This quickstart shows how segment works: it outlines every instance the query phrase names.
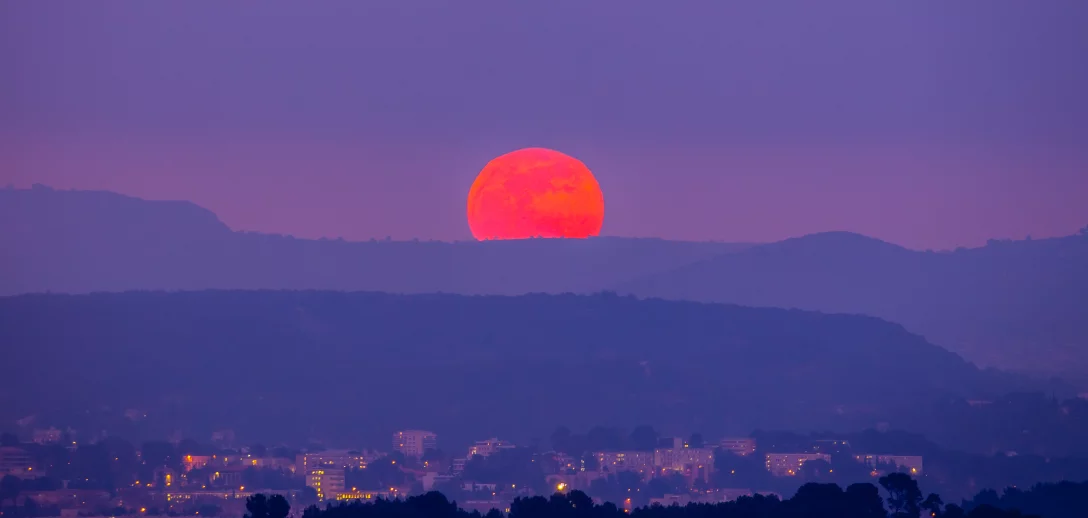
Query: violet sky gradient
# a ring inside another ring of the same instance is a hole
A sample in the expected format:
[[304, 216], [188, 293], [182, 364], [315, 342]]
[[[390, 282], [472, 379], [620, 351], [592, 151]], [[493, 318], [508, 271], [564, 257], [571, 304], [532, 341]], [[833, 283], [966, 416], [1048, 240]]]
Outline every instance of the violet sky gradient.
[[699, 240], [767, 241], [825, 230], [851, 230], [919, 249], [982, 244], [987, 238], [1065, 235], [1088, 222], [1088, 0], [804, 0], [765, 2], [624, 0], [474, 1], [164, 2], [159, 1], [0, 2], [0, 184], [110, 190], [151, 199], [187, 199], [213, 210], [232, 228], [292, 234], [303, 237], [472, 239], [465, 219], [465, 198], [475, 174], [490, 158], [523, 146], [552, 147], [580, 158], [594, 171], [606, 195], [605, 234]]

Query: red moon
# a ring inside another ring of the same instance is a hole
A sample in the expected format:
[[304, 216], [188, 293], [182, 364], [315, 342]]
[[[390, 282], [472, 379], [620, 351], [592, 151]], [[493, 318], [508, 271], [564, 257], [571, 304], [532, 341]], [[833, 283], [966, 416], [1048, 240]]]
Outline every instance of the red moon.
[[541, 148], [527, 148], [508, 153], [491, 160], [477, 176], [469, 192], [467, 206], [468, 222], [473, 236], [478, 240], [505, 239], [522, 239], [534, 237], [557, 238], [583, 238], [599, 235], [604, 215], [604, 199], [599, 184], [589, 169], [581, 161], [557, 151]]

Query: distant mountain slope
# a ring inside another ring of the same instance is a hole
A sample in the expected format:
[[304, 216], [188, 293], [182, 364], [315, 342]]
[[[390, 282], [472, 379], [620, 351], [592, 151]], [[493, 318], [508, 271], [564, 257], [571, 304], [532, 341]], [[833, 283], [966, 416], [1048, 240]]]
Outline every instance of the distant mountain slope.
[[741, 244], [672, 242], [656, 239], [595, 238], [587, 240], [532, 240], [478, 243], [406, 242], [354, 242], [298, 239], [284, 236], [231, 231], [210, 212], [188, 202], [147, 201], [106, 192], [60, 191], [38, 186], [30, 190], [0, 189], [0, 264], [7, 275], [0, 276], [0, 294], [53, 291], [73, 293], [138, 289], [206, 289], [210, 288], [375, 290], [395, 292], [438, 292], [515, 294], [533, 292], [593, 292], [655, 271], [663, 271], [749, 246]]
[[28, 190], [0, 189], [0, 295], [48, 291], [71, 293], [155, 289], [178, 290], [227, 289], [316, 289], [459, 294], [589, 293], [608, 289], [652, 297], [865, 314], [894, 321], [980, 364], [1066, 376], [1088, 383], [1088, 240], [1088, 236], [1035, 240], [993, 242], [985, 247], [937, 253], [913, 251], [856, 234], [824, 233], [763, 245], [676, 242], [653, 239], [608, 238], [447, 243], [437, 242], [347, 242], [230, 231], [214, 214], [191, 203], [147, 201], [104, 192], [60, 191], [38, 187]]
[[5, 375], [0, 377], [1, 417], [84, 415], [95, 409], [153, 408], [147, 426], [181, 427], [202, 435], [219, 426], [233, 427], [255, 440], [305, 440], [309, 435], [356, 441], [363, 437], [384, 441], [395, 426], [430, 426], [467, 440], [481, 432], [519, 438], [532, 437], [561, 423], [583, 428], [600, 423], [628, 426], [651, 422], [679, 431], [698, 430], [708, 434], [745, 433], [756, 427], [798, 429], [859, 429], [883, 420], [917, 430], [913, 412], [944, 396], [985, 397], [1027, 387], [1014, 378], [982, 370], [894, 324], [868, 317], [684, 302], [646, 301], [612, 295], [527, 295], [517, 297], [273, 291], [206, 291], [173, 293], [147, 292], [81, 295], [30, 295], [0, 298], [0, 343], [5, 344]]
[[937, 253], [913, 251], [863, 236], [846, 233], [824, 233], [769, 244], [684, 266], [669, 272], [652, 274], [619, 287], [621, 292], [650, 297], [867, 314], [895, 321], [954, 351], [986, 364], [1053, 372], [1063, 369], [1075, 374], [1088, 374], [1088, 236], [1022, 241], [993, 241], [986, 247]]

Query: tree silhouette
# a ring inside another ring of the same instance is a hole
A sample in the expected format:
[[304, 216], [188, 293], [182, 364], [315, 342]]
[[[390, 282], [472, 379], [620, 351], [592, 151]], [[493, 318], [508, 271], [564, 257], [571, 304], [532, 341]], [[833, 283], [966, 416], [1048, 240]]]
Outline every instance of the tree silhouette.
[[[287, 518], [290, 512], [290, 505], [285, 497], [277, 494], [270, 497], [267, 502], [267, 506], [268, 518]], [[247, 510], [248, 508], [248, 501], [247, 503]]]
[[564, 426], [559, 426], [550, 436], [550, 444], [555, 451], [562, 452], [566, 452], [569, 446], [572, 433], [570, 429]]
[[794, 515], [801, 517], [810, 517], [814, 518], [838, 516], [848, 516], [848, 503], [841, 488], [835, 484], [828, 484], [808, 483], [800, 487], [794, 497], [788, 501], [788, 506]]
[[[635, 508], [631, 513], [636, 518], [888, 518], [877, 487], [868, 483], [853, 484], [843, 491], [837, 484], [808, 483], [799, 488], [794, 496], [787, 500], [762, 495], [744, 496], [730, 502], [663, 507], [659, 505]], [[404, 499], [329, 504], [323, 509], [313, 505], [304, 511], [302, 518], [504, 518], [503, 512], [493, 509], [484, 515], [477, 511], [461, 510], [441, 493], [432, 492]], [[586, 493], [574, 490], [566, 494], [556, 493], [549, 497], [538, 496], [514, 498], [507, 518], [626, 518], [629, 514], [610, 502], [596, 505]], [[942, 514], [931, 511], [943, 518], [1024, 518], [1032, 516], [986, 503], [967, 512], [955, 505], [948, 505]], [[904, 493], [898, 509], [890, 516], [907, 517], [914, 493], [901, 477], [893, 477], [887, 480], [890, 493]], [[925, 503], [939, 507], [940, 498], [931, 494]], [[274, 511], [266, 518], [281, 518], [282, 512]], [[1067, 515], [1048, 515], [1047, 518], [1063, 518]], [[267, 501], [272, 508], [276, 496]], [[256, 516], [252, 509], [248, 516]], [[1068, 515], [1080, 518], [1084, 515]], [[918, 505], [919, 498], [912, 503]]]
[[922, 509], [930, 513], [930, 516], [940, 516], [942, 513], [942, 508], [943, 502], [939, 495], [934, 493], [930, 493], [921, 504]]
[[270, 518], [269, 502], [265, 495], [261, 494], [255, 494], [247, 499], [246, 504], [246, 511], [245, 518]]
[[12, 501], [12, 505], [15, 505], [18, 496], [21, 490], [21, 481], [18, 477], [9, 474], [0, 479], [0, 504], [9, 499]]
[[650, 426], [644, 424], [633, 429], [630, 436], [631, 442], [634, 449], [645, 451], [651, 451], [656, 448], [660, 435]]
[[907, 517], [914, 518], [918, 517], [921, 511], [922, 494], [915, 480], [906, 474], [897, 472], [886, 475], [879, 479], [879, 483], [888, 493], [888, 504], [893, 516], [906, 518]]
[[882, 499], [877, 488], [871, 484], [865, 483], [856, 483], [849, 486], [846, 490], [846, 494], [850, 503], [850, 507], [853, 514], [849, 515], [858, 518], [886, 518], [886, 514], [884, 508]]
[[22, 511], [22, 515], [26, 517], [35, 517], [39, 515], [40, 510], [40, 506], [32, 499], [28, 497], [24, 502]]
[[966, 518], [967, 514], [965, 510], [961, 507], [954, 504], [950, 504], [945, 507], [944, 511], [941, 515], [942, 518]]
[[[176, 450], [173, 444], [163, 441], [145, 442], [140, 449], [143, 461], [149, 466], [154, 467], [166, 466], [172, 468], [179, 468], [180, 464]], [[188, 454], [194, 452], [184, 452]]]
[[438, 449], [427, 448], [424, 452], [420, 459], [421, 462], [432, 462], [441, 461], [447, 458], [442, 450]]

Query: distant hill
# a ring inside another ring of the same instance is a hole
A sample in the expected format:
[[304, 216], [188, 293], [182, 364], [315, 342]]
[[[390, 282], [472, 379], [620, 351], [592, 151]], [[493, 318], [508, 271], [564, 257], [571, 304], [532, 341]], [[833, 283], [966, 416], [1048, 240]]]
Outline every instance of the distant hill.
[[895, 321], [939, 344], [981, 363], [1009, 368], [1088, 375], [1088, 235], [1021, 241], [992, 241], [985, 247], [947, 252], [919, 252], [851, 233], [831, 232], [767, 244], [658, 273], [618, 286], [618, 291], [649, 297], [867, 314]]
[[823, 233], [762, 245], [678, 242], [655, 239], [597, 238], [582, 240], [549, 239], [460, 243], [320, 240], [231, 231], [209, 211], [187, 202], [147, 201], [106, 192], [60, 191], [38, 186], [32, 189], [0, 189], [0, 295], [41, 292], [85, 293], [94, 291], [240, 289], [312, 289], [471, 294], [586, 293], [611, 290], [640, 296], [873, 315], [896, 322], [980, 364], [1071, 378], [1088, 384], [1088, 234], [1052, 239], [992, 242], [984, 247], [946, 252], [919, 252], [851, 233]]
[[[934, 401], [949, 396], [982, 398], [1036, 386], [1011, 376], [984, 371], [892, 323], [869, 317], [594, 295], [459, 296], [301, 291], [203, 291], [171, 293], [145, 292], [81, 295], [28, 295], [0, 298], [0, 343], [4, 343], [5, 372], [0, 381], [0, 423], [31, 415], [86, 419], [81, 426], [132, 435], [162, 436], [179, 428], [198, 438], [219, 427], [232, 427], [252, 440], [274, 441], [320, 438], [357, 444], [362, 439], [385, 442], [394, 426], [426, 427], [465, 441], [480, 433], [527, 440], [562, 424], [581, 430], [598, 423], [631, 427], [648, 422], [678, 434], [698, 430], [712, 436], [755, 429], [856, 430], [884, 421], [914, 431], [936, 424], [914, 417]], [[96, 415], [118, 416], [128, 407], [148, 412], [147, 421], [93, 421]]]
[[449, 243], [439, 242], [348, 242], [340, 240], [307, 240], [285, 236], [231, 231], [209, 211], [187, 202], [148, 201], [107, 192], [55, 190], [37, 185], [34, 189], [0, 189], [0, 266], [7, 275], [0, 276], [0, 295], [51, 291], [69, 293], [142, 289], [191, 290], [215, 288], [372, 290], [404, 293], [449, 292], [472, 294], [517, 294], [533, 292], [595, 292], [631, 279], [748, 247], [743, 244], [674, 242], [657, 239], [599, 238], [583, 240], [535, 240]]

